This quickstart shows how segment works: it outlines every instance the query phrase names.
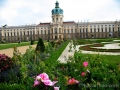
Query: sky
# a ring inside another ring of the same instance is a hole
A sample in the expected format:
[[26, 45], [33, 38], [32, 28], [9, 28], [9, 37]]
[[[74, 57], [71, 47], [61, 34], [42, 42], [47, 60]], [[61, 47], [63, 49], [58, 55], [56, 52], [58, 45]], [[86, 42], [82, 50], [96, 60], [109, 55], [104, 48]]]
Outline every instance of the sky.
[[[55, 4], [56, 0], [0, 0], [0, 26], [2, 26], [6, 24], [9, 26], [13, 26], [33, 24], [38, 24], [41, 22], [50, 22], [52, 21], [51, 16], [51, 10], [55, 8]], [[116, 21], [114, 20], [120, 21], [120, 0], [58, 0], [60, 8], [63, 9], [64, 13], [63, 11], [64, 17], [64, 21], [86, 22], [103, 21]]]

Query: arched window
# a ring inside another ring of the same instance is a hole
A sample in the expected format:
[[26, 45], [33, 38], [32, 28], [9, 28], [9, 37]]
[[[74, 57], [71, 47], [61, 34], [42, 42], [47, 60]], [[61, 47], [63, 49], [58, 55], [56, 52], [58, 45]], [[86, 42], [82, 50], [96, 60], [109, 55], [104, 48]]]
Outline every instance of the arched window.
[[57, 28], [54, 28], [54, 31], [56, 35], [57, 33]]
[[56, 22], [58, 22], [58, 18], [56, 18]]
[[62, 22], [62, 17], [61, 20]]
[[25, 33], [24, 31], [24, 35], [25, 37]]
[[59, 33], [61, 33], [61, 28], [59, 28]]

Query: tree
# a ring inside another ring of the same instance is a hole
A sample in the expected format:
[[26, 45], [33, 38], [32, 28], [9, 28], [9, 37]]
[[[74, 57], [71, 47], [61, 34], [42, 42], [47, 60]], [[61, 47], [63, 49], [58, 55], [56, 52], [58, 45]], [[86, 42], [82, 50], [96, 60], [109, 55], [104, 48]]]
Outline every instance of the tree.
[[39, 39], [36, 47], [36, 51], [42, 52], [42, 54], [45, 50], [45, 46], [43, 41], [40, 37]]

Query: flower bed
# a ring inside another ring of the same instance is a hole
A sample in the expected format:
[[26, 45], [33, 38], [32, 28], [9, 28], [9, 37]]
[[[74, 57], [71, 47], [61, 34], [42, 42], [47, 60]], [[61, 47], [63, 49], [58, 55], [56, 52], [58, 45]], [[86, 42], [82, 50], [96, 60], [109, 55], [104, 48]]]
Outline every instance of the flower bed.
[[102, 52], [120, 52], [120, 49], [106, 49], [94, 48], [91, 47], [102, 47], [104, 45], [102, 44], [92, 44], [94, 45], [89, 45], [83, 46], [78, 49], [83, 50], [91, 51]]
[[[75, 53], [74, 57], [72, 57], [66, 64], [58, 62], [57, 59], [58, 57], [62, 52], [67, 45], [69, 43], [65, 43], [59, 48], [55, 48], [48, 59], [46, 60], [41, 60], [38, 56], [40, 55], [35, 53], [34, 54], [35, 50], [32, 48], [31, 48], [21, 57], [14, 57], [14, 61], [19, 60], [20, 62], [15, 63], [19, 65], [20, 65], [20, 77], [10, 81], [6, 82], [0, 84], [0, 90], [24, 90], [83, 90], [92, 89], [90, 90], [96, 89], [111, 89], [113, 90], [120, 89], [119, 87], [120, 79], [120, 69], [119, 71], [120, 66], [114, 65], [110, 65], [107, 61], [103, 59], [98, 55], [97, 55], [93, 58], [87, 57], [83, 57], [82, 53], [76, 52]], [[113, 87], [109, 87], [109, 85], [114, 85]], [[103, 87], [103, 85], [107, 85], [104, 88]], [[77, 56], [76, 53], [79, 53]], [[95, 85], [93, 88], [92, 85]]]

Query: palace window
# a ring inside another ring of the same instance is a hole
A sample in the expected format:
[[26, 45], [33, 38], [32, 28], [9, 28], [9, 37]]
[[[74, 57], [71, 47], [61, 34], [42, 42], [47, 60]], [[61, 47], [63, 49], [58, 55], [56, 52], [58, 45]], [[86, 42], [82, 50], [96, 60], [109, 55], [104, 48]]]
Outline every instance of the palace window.
[[59, 28], [59, 33], [61, 33], [61, 28]]
[[8, 31], [8, 35], [9, 37], [9, 33]]
[[22, 36], [22, 32], [20, 32], [21, 37]]
[[94, 28], [94, 32], [96, 32], [96, 28]]
[[66, 33], [66, 30], [64, 28], [64, 33]]
[[100, 32], [99, 28], [98, 27], [98, 32]]
[[114, 31], [114, 26], [113, 28], [113, 33]]
[[56, 18], [57, 23], [58, 22], [58, 18]]
[[102, 31], [103, 33], [103, 28], [101, 29]]
[[73, 33], [73, 29], [71, 29], [71, 33]]
[[46, 34], [46, 30], [44, 30], [44, 34]]
[[27, 31], [28, 33], [29, 36], [29, 31]]
[[81, 34], [81, 30], [80, 28], [80, 32]]
[[50, 34], [50, 30], [48, 30], [48, 34]]
[[107, 28], [105, 28], [105, 32], [107, 32]]
[[32, 31], [30, 31], [30, 35], [32, 35]]
[[90, 30], [92, 33], [92, 28]]
[[41, 29], [41, 34], [43, 34], [43, 31]]
[[56, 35], [57, 33], [57, 28], [54, 28], [54, 31]]
[[109, 32], [111, 32], [111, 29], [109, 27]]
[[54, 23], [54, 19], [53, 17], [53, 21]]
[[61, 20], [62, 22], [62, 17]]
[[69, 30], [68, 28], [68, 32], [69, 34]]
[[4, 33], [4, 34], [6, 38], [6, 33]]
[[120, 28], [118, 26], [118, 32], [120, 32]]
[[83, 27], [83, 34], [85, 32]]
[[88, 29], [86, 27], [86, 32], [88, 32]]

